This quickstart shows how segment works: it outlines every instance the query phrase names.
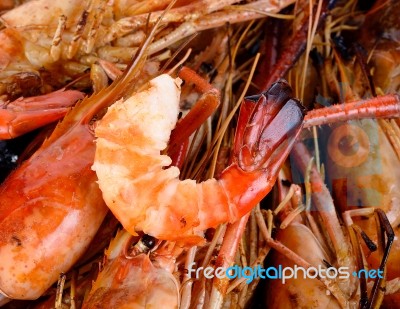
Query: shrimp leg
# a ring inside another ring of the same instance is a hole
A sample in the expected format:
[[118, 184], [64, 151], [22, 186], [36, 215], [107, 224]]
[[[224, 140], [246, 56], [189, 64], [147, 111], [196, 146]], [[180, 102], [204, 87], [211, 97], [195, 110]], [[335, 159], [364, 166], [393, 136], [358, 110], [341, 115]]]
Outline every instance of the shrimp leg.
[[73, 104], [78, 100], [84, 97], [83, 93], [73, 90], [61, 90], [35, 97], [21, 98], [9, 103], [4, 103], [0, 111], [0, 139], [12, 139], [35, 129], [60, 119], [65, 115]]
[[219, 91], [201, 77], [195, 72], [187, 67], [182, 67], [178, 75], [184, 80], [189, 80], [195, 84], [199, 91], [204, 93], [186, 116], [177, 123], [176, 127], [172, 130], [168, 148], [168, 155], [173, 159], [174, 165], [179, 167], [179, 161], [183, 161], [184, 156], [181, 154], [187, 150], [188, 142], [189, 137], [195, 132], [218, 107], [220, 102], [220, 95]]

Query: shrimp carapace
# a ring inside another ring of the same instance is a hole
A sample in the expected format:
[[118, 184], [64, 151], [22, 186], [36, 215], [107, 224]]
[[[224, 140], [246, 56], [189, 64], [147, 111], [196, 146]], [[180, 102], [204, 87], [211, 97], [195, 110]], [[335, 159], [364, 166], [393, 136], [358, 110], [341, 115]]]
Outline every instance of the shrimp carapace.
[[112, 105], [97, 126], [95, 132], [97, 138], [95, 161], [93, 167], [97, 174], [105, 202], [126, 229], [133, 234], [138, 231], [142, 231], [159, 239], [191, 242], [201, 240], [203, 230], [225, 222], [234, 222], [252, 209], [271, 190], [281, 166], [287, 157], [297, 135], [301, 131], [303, 119], [303, 109], [299, 102], [291, 98], [290, 88], [286, 82], [280, 81], [258, 97], [255, 104], [250, 100], [245, 101], [239, 121], [235, 144], [234, 162], [223, 171], [219, 179], [212, 179], [199, 183], [192, 179], [179, 180], [179, 169], [171, 165], [171, 158], [160, 153], [167, 145], [171, 131], [175, 126], [179, 110], [180, 87], [181, 81], [164, 74], [150, 81], [146, 89]]

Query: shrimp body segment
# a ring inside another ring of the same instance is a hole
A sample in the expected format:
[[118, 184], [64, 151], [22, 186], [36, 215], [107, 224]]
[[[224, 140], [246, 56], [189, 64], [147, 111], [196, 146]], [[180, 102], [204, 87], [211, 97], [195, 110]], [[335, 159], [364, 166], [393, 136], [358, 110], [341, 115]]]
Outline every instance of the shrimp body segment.
[[127, 230], [131, 233], [142, 231], [159, 239], [189, 241], [199, 241], [203, 231], [224, 222], [234, 222], [253, 208], [272, 188], [281, 165], [287, 157], [295, 138], [301, 129], [303, 117], [302, 109], [297, 101], [290, 99], [289, 86], [283, 82], [275, 83], [269, 91], [248, 101], [244, 112], [240, 116], [235, 143], [235, 158], [233, 163], [223, 171], [219, 179], [212, 179], [199, 183], [189, 179], [179, 180], [179, 169], [170, 165], [172, 160], [166, 155], [159, 154], [167, 145], [171, 131], [175, 126], [179, 110], [180, 79], [174, 79], [167, 75], [161, 75], [151, 81], [145, 91], [137, 93], [124, 101], [120, 101], [111, 106], [96, 128], [97, 141], [94, 168], [97, 174], [105, 202]]

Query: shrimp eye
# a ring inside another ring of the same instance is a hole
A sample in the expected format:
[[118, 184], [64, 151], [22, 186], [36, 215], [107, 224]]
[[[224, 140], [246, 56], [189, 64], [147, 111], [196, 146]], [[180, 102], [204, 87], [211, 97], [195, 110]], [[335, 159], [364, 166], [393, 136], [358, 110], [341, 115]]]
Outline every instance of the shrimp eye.
[[145, 234], [144, 234], [141, 239], [141, 241], [143, 244], [145, 246], [150, 250], [154, 248], [156, 244], [157, 240], [157, 239], [149, 235]]

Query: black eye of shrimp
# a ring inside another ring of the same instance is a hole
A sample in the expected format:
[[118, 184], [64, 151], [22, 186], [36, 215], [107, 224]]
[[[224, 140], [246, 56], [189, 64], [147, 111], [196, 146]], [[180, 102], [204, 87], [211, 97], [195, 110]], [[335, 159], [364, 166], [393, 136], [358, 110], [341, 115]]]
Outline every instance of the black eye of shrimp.
[[145, 234], [144, 234], [141, 239], [140, 241], [142, 242], [144, 246], [148, 248], [148, 252], [149, 251], [155, 247], [157, 239], [149, 235]]

